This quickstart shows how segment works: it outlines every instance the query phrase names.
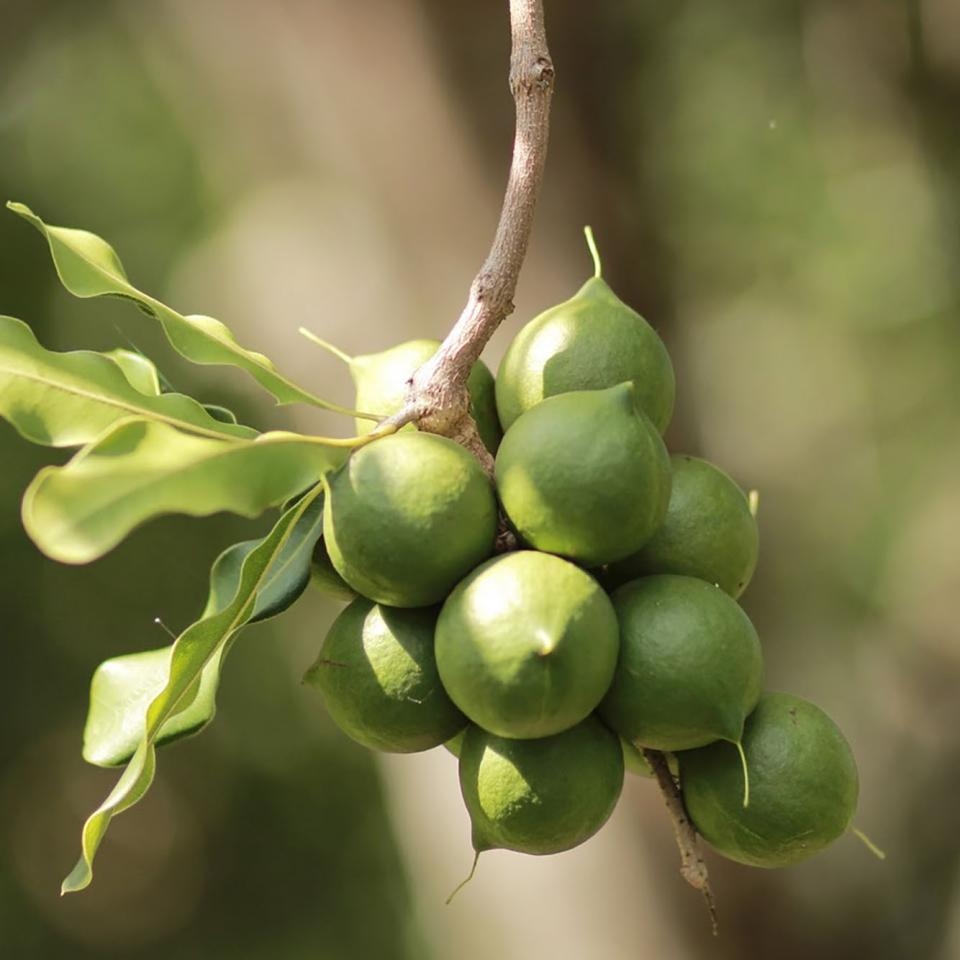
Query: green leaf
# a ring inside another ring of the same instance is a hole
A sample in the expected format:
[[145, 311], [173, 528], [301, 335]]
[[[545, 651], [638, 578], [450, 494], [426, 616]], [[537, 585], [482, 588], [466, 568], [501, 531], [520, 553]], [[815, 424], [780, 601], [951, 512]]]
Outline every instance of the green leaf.
[[346, 451], [320, 439], [282, 432], [265, 433], [252, 440], [220, 440], [190, 435], [163, 424], [138, 419], [122, 422], [99, 440], [76, 454], [65, 466], [43, 468], [27, 488], [21, 509], [24, 527], [37, 546], [51, 558], [66, 563], [88, 563], [109, 551], [137, 526], [158, 515], [174, 512], [200, 517], [224, 510], [252, 518], [315, 482], [342, 462]]
[[[114, 766], [129, 761], [144, 735], [147, 708], [169, 681], [172, 646], [113, 658], [99, 665], [92, 678], [89, 710], [84, 733], [83, 758], [99, 766]], [[316, 495], [299, 516], [282, 548], [275, 554], [257, 592], [255, 604], [247, 624], [265, 620], [286, 610], [303, 592], [309, 580], [311, 552], [322, 531], [323, 498]], [[193, 696], [184, 697], [185, 705], [164, 723], [155, 740], [157, 746], [197, 733], [213, 719], [223, 651], [222, 646], [202, 670]], [[266, 537], [233, 545], [220, 554], [211, 569], [208, 599], [201, 620], [227, 609], [241, 585], [244, 560], [266, 541]]]
[[196, 400], [181, 394], [152, 395], [141, 389], [151, 382], [146, 361], [127, 351], [118, 351], [110, 356], [89, 351], [55, 352], [47, 350], [39, 344], [29, 326], [15, 318], [0, 316], [0, 416], [10, 421], [22, 436], [36, 443], [59, 447], [84, 445], [99, 437], [111, 426], [132, 416], [142, 417], [202, 436], [213, 438], [254, 438], [258, 433], [250, 428], [216, 421]]
[[147, 711], [144, 732], [127, 767], [104, 802], [85, 822], [82, 833], [82, 854], [77, 864], [62, 884], [61, 893], [77, 892], [88, 886], [92, 879], [94, 857], [112, 818], [137, 802], [148, 790], [155, 772], [157, 740], [166, 723], [196, 698], [204, 670], [217, 658], [222, 659], [237, 633], [253, 614], [259, 596], [271, 579], [271, 572], [282, 557], [300, 522], [320, 494], [321, 488], [317, 487], [281, 517], [270, 533], [243, 561], [238, 587], [230, 602], [221, 610], [203, 618], [190, 626], [177, 638], [172, 650], [168, 682], [152, 701]]
[[141, 393], [150, 396], [159, 396], [162, 392], [158, 370], [152, 361], [139, 352], [124, 348], [118, 348], [108, 351], [103, 354], [113, 360], [121, 369], [130, 384]]
[[[311, 492], [312, 503], [281, 555], [277, 558], [265, 583], [258, 596], [250, 622], [255, 623], [271, 618], [286, 610], [302, 594], [310, 580], [311, 559], [314, 546], [322, 534], [323, 514], [323, 496], [314, 499]], [[249, 540], [230, 546], [217, 558], [212, 569], [207, 612], [214, 611], [235, 592], [243, 562], [250, 553], [260, 545], [261, 540]]]
[[26, 206], [20, 203], [8, 202], [7, 207], [37, 228], [48, 242], [58, 275], [69, 292], [81, 298], [111, 295], [131, 299], [145, 312], [159, 321], [170, 343], [182, 355], [195, 363], [231, 365], [245, 370], [281, 404], [301, 402], [353, 416], [363, 414], [323, 400], [281, 375], [270, 360], [262, 354], [241, 347], [227, 326], [213, 318], [200, 315], [183, 315], [134, 287], [129, 281], [119, 258], [111, 246], [95, 234], [81, 230], [47, 225]]
[[223, 423], [231, 424], [237, 424], [238, 421], [235, 413], [228, 408], [217, 404], [204, 404], [204, 409], [216, 420]]
[[[146, 712], [150, 704], [168, 683], [172, 645], [158, 649], [112, 658], [102, 663], [96, 670], [91, 681], [90, 704], [83, 737], [83, 757], [87, 762], [100, 766], [112, 767], [127, 762], [133, 754], [144, 733]], [[156, 739], [157, 746], [200, 731], [209, 721], [215, 712], [215, 697], [219, 679], [220, 656], [215, 656], [204, 668], [194, 697], [184, 708], [167, 720]]]
[[[140, 392], [152, 396], [176, 392], [170, 384], [159, 372], [153, 362], [137, 350], [118, 348], [104, 353], [120, 366], [129, 382]], [[219, 404], [203, 403], [201, 407], [214, 419], [221, 423], [238, 424], [238, 418], [232, 410]]]

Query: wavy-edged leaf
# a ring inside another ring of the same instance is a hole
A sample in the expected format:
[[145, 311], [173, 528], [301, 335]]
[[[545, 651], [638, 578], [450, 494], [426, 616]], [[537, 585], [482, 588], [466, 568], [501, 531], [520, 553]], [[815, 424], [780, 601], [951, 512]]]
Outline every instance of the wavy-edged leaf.
[[[144, 734], [147, 708], [169, 681], [172, 646], [159, 649], [111, 658], [98, 667], [91, 682], [90, 703], [83, 739], [83, 757], [87, 762], [109, 767], [128, 762]], [[311, 553], [322, 531], [323, 499], [321, 495], [315, 497], [299, 517], [282, 547], [274, 556], [258, 590], [253, 610], [246, 623], [251, 624], [273, 617], [286, 610], [303, 592], [309, 580]], [[184, 696], [184, 706], [168, 718], [156, 736], [155, 744], [159, 746], [200, 732], [214, 717], [223, 650], [222, 646], [204, 667], [193, 695]], [[240, 587], [244, 561], [266, 538], [237, 543], [221, 553], [211, 568], [208, 599], [201, 620], [227, 609]]]
[[[120, 366], [131, 385], [140, 392], [152, 396], [157, 396], [163, 393], [177, 393], [159, 372], [155, 364], [139, 351], [123, 348], [118, 348], [110, 351], [105, 351], [104, 355], [110, 358]], [[202, 403], [203, 409], [216, 421], [229, 424], [239, 424], [238, 418], [232, 410], [220, 404]]]
[[[83, 736], [83, 759], [98, 766], [112, 767], [129, 761], [143, 737], [148, 706], [168, 683], [172, 645], [158, 649], [111, 658], [98, 666], [91, 681], [89, 710]], [[219, 679], [220, 655], [212, 658], [202, 672], [196, 693], [185, 707], [167, 720], [156, 738], [156, 744], [161, 745], [197, 732], [209, 722], [215, 712], [215, 697]]]
[[129, 383], [139, 392], [149, 396], [159, 396], [162, 392], [159, 373], [153, 362], [137, 351], [125, 348], [116, 348], [103, 354], [115, 362], [121, 369]]
[[140, 524], [156, 516], [175, 512], [200, 517], [224, 510], [251, 518], [316, 482], [343, 461], [345, 450], [286, 431], [266, 433], [253, 440], [219, 440], [187, 434], [162, 424], [137, 419], [121, 423], [96, 442], [77, 453], [66, 465], [47, 467], [40, 471], [25, 491], [21, 514], [26, 532], [46, 555], [65, 563], [87, 563], [105, 554]]
[[0, 316], [0, 416], [8, 420], [21, 435], [32, 442], [58, 447], [80, 446], [98, 438], [112, 425], [133, 416], [145, 418], [203, 436], [214, 438], [254, 438], [258, 431], [214, 419], [198, 402], [182, 394], [149, 395], [131, 382], [131, 375], [145, 387], [148, 373], [143, 364], [134, 369], [132, 354], [121, 359], [90, 351], [53, 352], [41, 347], [29, 325], [10, 317]]
[[148, 790], [155, 772], [157, 739], [167, 722], [193, 700], [204, 669], [217, 657], [222, 659], [237, 633], [254, 612], [258, 596], [270, 580], [271, 570], [284, 553], [300, 522], [320, 494], [320, 486], [283, 515], [268, 535], [243, 561], [237, 591], [225, 608], [194, 623], [179, 636], [172, 649], [168, 682], [152, 701], [147, 711], [144, 732], [127, 767], [104, 802], [85, 822], [82, 833], [82, 854], [77, 864], [62, 884], [61, 893], [77, 892], [88, 886], [92, 879], [94, 857], [112, 818], [137, 802]]
[[[322, 534], [323, 514], [323, 498], [311, 495], [312, 503], [282, 553], [272, 566], [268, 577], [258, 595], [254, 611], [249, 619], [251, 623], [259, 622], [280, 614], [291, 606], [305, 590], [310, 578], [311, 559], [314, 546]], [[235, 592], [244, 560], [263, 541], [252, 540], [238, 543], [226, 549], [216, 560], [211, 572], [211, 585], [206, 614], [215, 610]]]
[[226, 325], [216, 319], [201, 315], [183, 315], [134, 287], [128, 279], [118, 255], [108, 243], [98, 236], [86, 231], [48, 225], [23, 203], [8, 202], [7, 207], [37, 228], [48, 242], [58, 275], [68, 291], [81, 298], [111, 295], [131, 299], [146, 313], [158, 320], [172, 346], [187, 359], [200, 364], [230, 365], [243, 369], [282, 404], [301, 402], [353, 416], [358, 415], [355, 411], [326, 401], [294, 383], [279, 373], [272, 362], [262, 354], [243, 348]]

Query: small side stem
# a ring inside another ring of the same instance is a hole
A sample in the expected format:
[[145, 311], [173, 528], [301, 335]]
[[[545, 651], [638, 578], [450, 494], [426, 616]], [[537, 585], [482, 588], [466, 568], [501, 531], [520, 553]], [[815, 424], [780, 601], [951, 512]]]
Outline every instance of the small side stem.
[[681, 792], [669, 769], [665, 755], [659, 751], [641, 748], [643, 754], [654, 773], [673, 825], [681, 860], [680, 872], [685, 881], [704, 896], [711, 919], [714, 935], [717, 935], [718, 927], [716, 907], [709, 881], [707, 868], [699, 850], [696, 833], [684, 806]]
[[354, 358], [350, 356], [330, 342], [323, 339], [302, 326], [298, 328], [298, 332], [307, 339], [323, 349], [343, 362], [348, 366], [352, 365]]
[[585, 238], [594, 266], [594, 278], [599, 280], [602, 276], [602, 265], [601, 260], [592, 229], [589, 225], [584, 227]]

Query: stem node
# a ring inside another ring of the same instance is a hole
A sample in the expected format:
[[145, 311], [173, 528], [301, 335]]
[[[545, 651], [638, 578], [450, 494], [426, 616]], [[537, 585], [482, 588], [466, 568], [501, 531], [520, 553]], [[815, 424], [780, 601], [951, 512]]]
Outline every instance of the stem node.
[[494, 331], [514, 309], [513, 297], [529, 242], [535, 208], [546, 161], [554, 70], [547, 45], [542, 0], [509, 0], [512, 47], [509, 83], [515, 99], [516, 127], [512, 159], [502, 209], [489, 254], [470, 287], [467, 303], [437, 352], [416, 371], [405, 409], [390, 419], [396, 423], [416, 422], [420, 429], [450, 437], [474, 452], [489, 469], [491, 461], [479, 439], [465, 400], [467, 378]]

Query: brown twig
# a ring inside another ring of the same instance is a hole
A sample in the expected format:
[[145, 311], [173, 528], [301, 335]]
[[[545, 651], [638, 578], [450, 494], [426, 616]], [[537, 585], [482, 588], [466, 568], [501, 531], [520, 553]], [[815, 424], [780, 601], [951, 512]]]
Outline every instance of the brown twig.
[[415, 421], [420, 429], [450, 437], [472, 451], [491, 473], [493, 460], [483, 445], [468, 410], [467, 377], [496, 328], [514, 308], [513, 297], [529, 241], [536, 202], [545, 167], [554, 72], [546, 40], [542, 0], [509, 0], [512, 45], [510, 83], [516, 107], [516, 128], [512, 159], [502, 210], [490, 252], [470, 288], [469, 298], [460, 316], [435, 355], [416, 371], [411, 380], [406, 407], [386, 422], [398, 426]]
[[710, 914], [714, 935], [717, 934], [717, 913], [709, 881], [707, 868], [698, 848], [697, 834], [686, 812], [679, 787], [670, 771], [665, 755], [659, 751], [641, 748], [644, 757], [654, 773], [673, 825], [681, 860], [681, 874], [688, 884], [702, 893]]

